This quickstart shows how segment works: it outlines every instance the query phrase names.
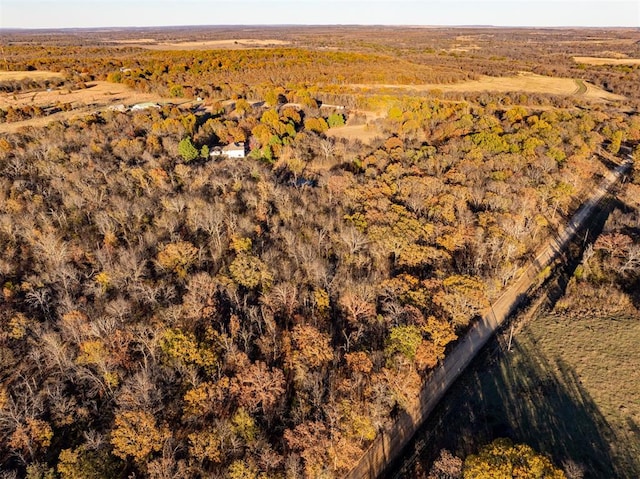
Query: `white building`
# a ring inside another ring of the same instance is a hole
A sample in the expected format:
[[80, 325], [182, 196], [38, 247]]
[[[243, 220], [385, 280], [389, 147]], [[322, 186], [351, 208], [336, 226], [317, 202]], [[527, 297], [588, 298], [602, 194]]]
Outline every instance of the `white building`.
[[221, 156], [223, 155], [229, 158], [245, 158], [247, 153], [246, 150], [246, 144], [243, 142], [237, 142], [229, 144], [223, 147], [218, 146], [213, 148], [210, 154], [211, 157]]
[[160, 109], [161, 107], [157, 103], [151, 102], [144, 102], [146, 103], [141, 103], [134, 105], [131, 107], [131, 111], [140, 111], [152, 108]]

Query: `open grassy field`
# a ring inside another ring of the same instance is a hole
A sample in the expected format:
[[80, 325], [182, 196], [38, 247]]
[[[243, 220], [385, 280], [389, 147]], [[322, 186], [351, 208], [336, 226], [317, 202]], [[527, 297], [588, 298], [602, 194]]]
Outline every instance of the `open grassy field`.
[[0, 123], [0, 133], [15, 132], [25, 126], [41, 127], [57, 120], [65, 120], [85, 114], [105, 109], [114, 105], [122, 105], [129, 106], [140, 103], [149, 102], [164, 103], [177, 101], [171, 98], [164, 98], [156, 94], [138, 92], [122, 84], [99, 81], [95, 81], [87, 84], [87, 88], [71, 90], [67, 89], [53, 89], [49, 91], [30, 91], [18, 93], [0, 93], [0, 108], [32, 106], [38, 106], [44, 109], [61, 104], [71, 104], [72, 109], [68, 111], [62, 111], [45, 116], [21, 121]]
[[577, 63], [592, 65], [640, 65], [640, 59], [636, 58], [615, 58], [595, 57], [591, 57], [577, 56], [572, 59]]
[[99, 81], [87, 83], [87, 88], [75, 89], [54, 89], [50, 91], [31, 91], [19, 93], [6, 93], [0, 94], [0, 108], [5, 108], [9, 106], [18, 107], [30, 105], [44, 107], [58, 103], [85, 104], [91, 104], [101, 106], [120, 103], [127, 105], [143, 102], [154, 101], [168, 101], [169, 99], [163, 99], [155, 94], [144, 93], [136, 91], [122, 84]]
[[51, 79], [56, 78], [63, 78], [63, 74], [59, 72], [45, 71], [39, 71], [0, 71], [0, 81], [18, 81], [26, 79], [41, 80]]
[[368, 143], [375, 138], [381, 136], [381, 134], [373, 125], [367, 124], [361, 125], [349, 125], [330, 129], [326, 133], [327, 137], [340, 138], [344, 138], [350, 140], [359, 140], [364, 143]]
[[[475, 364], [451, 390], [430, 420], [418, 441], [427, 444], [421, 457], [427, 469], [435, 449], [446, 448], [462, 456], [475, 452], [479, 446], [498, 437], [509, 437], [518, 442], [524, 442], [551, 456], [558, 466], [571, 461], [584, 471], [584, 478], [640, 478], [640, 369], [640, 316], [615, 317], [561, 315], [547, 312], [532, 320], [514, 337], [511, 350], [494, 342]], [[406, 470], [400, 477], [415, 477]]]
[[516, 92], [550, 94], [568, 96], [579, 95], [596, 100], [608, 100], [612, 101], [625, 99], [623, 97], [606, 91], [594, 85], [584, 82], [587, 87], [586, 92], [582, 93], [581, 81], [570, 78], [558, 78], [523, 72], [517, 76], [501, 77], [483, 76], [477, 80], [446, 84], [396, 85], [353, 85], [354, 87], [367, 88], [389, 88], [422, 91], [460, 92]]
[[292, 42], [275, 39], [233, 39], [211, 40], [198, 41], [176, 42], [155, 42], [148, 39], [142, 39], [138, 42], [131, 40], [124, 41], [128, 46], [137, 46], [148, 49], [157, 50], [195, 50], [218, 49], [239, 49], [262, 48], [288, 45]]

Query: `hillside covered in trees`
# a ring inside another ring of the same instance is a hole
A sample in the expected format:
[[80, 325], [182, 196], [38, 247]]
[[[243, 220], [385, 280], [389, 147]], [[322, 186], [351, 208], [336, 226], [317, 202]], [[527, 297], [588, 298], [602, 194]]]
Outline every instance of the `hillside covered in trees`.
[[[0, 470], [31, 478], [196, 477], [261, 478], [339, 477], [350, 469], [372, 439], [399, 413], [449, 347], [517, 274], [539, 246], [570, 215], [609, 168], [611, 155], [630, 152], [640, 139], [640, 116], [631, 109], [638, 97], [623, 105], [576, 98], [477, 93], [467, 95], [354, 93], [339, 84], [456, 82], [484, 74], [474, 66], [461, 71], [454, 56], [432, 66], [424, 51], [407, 60], [393, 42], [376, 50], [362, 43], [358, 51], [326, 51], [311, 43], [304, 48], [165, 52], [100, 45], [83, 45], [56, 38], [6, 45], [7, 64], [11, 70], [47, 69], [66, 73], [56, 84], [7, 80], [0, 89], [8, 94], [78, 86], [98, 78], [174, 97], [177, 103], [136, 111], [101, 110], [0, 136]], [[622, 279], [629, 273], [622, 264], [633, 232], [608, 234], [594, 248], [603, 265], [592, 265], [588, 278], [611, 266]], [[377, 137], [368, 143], [328, 134], [362, 120], [375, 107]], [[249, 154], [241, 159], [210, 155], [212, 147], [245, 141]], [[178, 106], [178, 99], [204, 98], [202, 104]], [[635, 66], [623, 77], [632, 84], [639, 71]]]

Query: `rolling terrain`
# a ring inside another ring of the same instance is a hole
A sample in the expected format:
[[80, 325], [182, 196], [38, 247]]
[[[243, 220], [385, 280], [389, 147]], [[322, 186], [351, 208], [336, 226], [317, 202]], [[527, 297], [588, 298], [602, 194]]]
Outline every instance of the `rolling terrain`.
[[[527, 267], [626, 157], [638, 158], [640, 138], [639, 35], [636, 29], [554, 29], [311, 27], [188, 28], [1, 32], [0, 95], [0, 336], [0, 471], [18, 477], [62, 479], [132, 477], [291, 479], [344, 477], [415, 405], [426, 381], [481, 329], [483, 314], [527, 271]], [[463, 457], [500, 436], [525, 441], [568, 471], [569, 465], [632, 478], [635, 466], [613, 438], [625, 438], [632, 454], [637, 433], [634, 397], [637, 380], [617, 387], [616, 364], [631, 379], [631, 368], [607, 340], [594, 343], [589, 328], [604, 332], [611, 313], [585, 315], [576, 306], [604, 304], [611, 297], [619, 305], [610, 340], [631, 348], [638, 281], [637, 170], [631, 169], [602, 233], [565, 283], [566, 300], [557, 301], [531, 337], [514, 333], [499, 373], [487, 372], [488, 382], [461, 382], [438, 408], [463, 418], [469, 412], [469, 428], [448, 427], [448, 434], [421, 448], [424, 472], [443, 446]], [[510, 411], [513, 398], [523, 399], [514, 414], [498, 417], [495, 403]], [[626, 64], [576, 61], [578, 57], [624, 59]], [[553, 417], [576, 414], [580, 421], [568, 428]], [[619, 394], [604, 394], [608, 379]], [[477, 395], [496, 400], [485, 407]]]

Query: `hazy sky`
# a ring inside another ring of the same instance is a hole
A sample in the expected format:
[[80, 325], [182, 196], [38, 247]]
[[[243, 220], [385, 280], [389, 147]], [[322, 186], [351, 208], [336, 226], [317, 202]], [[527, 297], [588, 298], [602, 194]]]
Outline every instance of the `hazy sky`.
[[0, 27], [40, 28], [45, 27], [163, 26], [168, 25], [317, 24], [452, 25], [543, 26], [617, 26], [640, 27], [640, 0], [596, 0], [592, 1], [570, 0], [336, 0], [182, 0], [129, 0], [0, 0]]

